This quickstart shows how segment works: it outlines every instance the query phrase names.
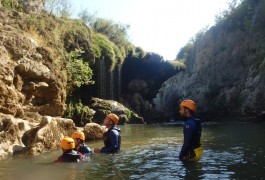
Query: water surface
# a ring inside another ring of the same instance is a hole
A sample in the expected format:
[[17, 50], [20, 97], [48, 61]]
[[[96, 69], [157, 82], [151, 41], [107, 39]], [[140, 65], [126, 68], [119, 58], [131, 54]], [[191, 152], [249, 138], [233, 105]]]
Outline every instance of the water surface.
[[[240, 179], [264, 179], [265, 175], [265, 123], [214, 123], [203, 125], [202, 143], [204, 147], [204, 155], [199, 162], [184, 163], [178, 160], [178, 154], [181, 148], [183, 140], [182, 129], [182, 125], [129, 125], [119, 126], [122, 130], [122, 145], [123, 151], [117, 154], [112, 155], [106, 154], [97, 154], [91, 157], [89, 161], [78, 163], [66, 163], [48, 164], [59, 157], [62, 152], [59, 150], [33, 157], [21, 156], [17, 156], [0, 162], [0, 179], [21, 179], [25, 180], [36, 179], [40, 180], [45, 179], [138, 179]], [[87, 144], [90, 148], [99, 147], [103, 145], [102, 141], [87, 142]]]

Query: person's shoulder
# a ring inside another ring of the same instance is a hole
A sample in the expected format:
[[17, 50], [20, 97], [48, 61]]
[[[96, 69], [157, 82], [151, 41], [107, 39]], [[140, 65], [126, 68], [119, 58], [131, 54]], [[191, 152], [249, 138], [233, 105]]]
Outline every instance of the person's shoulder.
[[91, 151], [91, 150], [88, 146], [84, 144], [82, 147], [85, 153], [90, 153]]
[[111, 129], [110, 133], [116, 135], [118, 135], [120, 131], [121, 130], [116, 127], [115, 127]]
[[187, 120], [185, 124], [186, 129], [187, 128], [194, 127], [196, 124], [195, 120], [192, 118], [191, 118]]

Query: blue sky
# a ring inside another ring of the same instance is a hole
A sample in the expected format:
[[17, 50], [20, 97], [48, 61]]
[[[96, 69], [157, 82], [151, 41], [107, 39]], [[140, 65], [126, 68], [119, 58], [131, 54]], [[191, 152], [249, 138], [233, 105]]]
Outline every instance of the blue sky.
[[96, 13], [97, 17], [110, 19], [118, 23], [118, 22], [130, 25], [129, 33], [129, 40], [136, 46], [140, 46], [145, 50], [151, 52], [155, 52], [163, 56], [167, 60], [174, 60], [180, 48], [184, 46], [188, 41], [191, 38], [200, 30], [208, 25], [210, 26], [214, 24], [215, 16], [224, 10], [228, 8], [228, 3], [232, 0], [71, 0], [73, 7], [73, 14], [77, 14], [83, 9], [87, 9], [91, 14]]

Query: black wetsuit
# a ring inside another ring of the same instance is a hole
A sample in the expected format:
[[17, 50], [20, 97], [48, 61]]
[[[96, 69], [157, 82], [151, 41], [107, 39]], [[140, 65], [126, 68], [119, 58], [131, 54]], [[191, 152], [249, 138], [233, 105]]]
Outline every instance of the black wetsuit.
[[84, 154], [82, 154], [77, 151], [73, 150], [67, 150], [59, 157], [58, 158], [55, 162], [79, 162], [80, 160], [81, 158], [82, 160], [83, 155]]
[[81, 144], [79, 150], [76, 150], [83, 154], [92, 154], [92, 152], [89, 147], [84, 144]]
[[121, 138], [120, 133], [120, 129], [115, 126], [114, 127], [108, 130], [104, 135], [104, 145], [105, 145], [102, 149], [101, 147], [101, 152], [104, 153], [114, 153], [119, 151], [120, 150]]
[[181, 159], [181, 161], [184, 156], [189, 156], [189, 158], [191, 158], [195, 156], [193, 149], [195, 149], [201, 146], [200, 141], [202, 130], [201, 124], [201, 120], [193, 117], [194, 118], [189, 118], [185, 121], [184, 130], [184, 143], [182, 147], [181, 151], [179, 155], [179, 159]]

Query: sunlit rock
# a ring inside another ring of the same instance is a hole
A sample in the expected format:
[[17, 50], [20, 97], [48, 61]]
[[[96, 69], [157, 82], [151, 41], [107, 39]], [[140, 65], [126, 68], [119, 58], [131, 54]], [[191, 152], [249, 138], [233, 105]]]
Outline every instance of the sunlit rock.
[[92, 98], [90, 102], [89, 107], [94, 110], [96, 112], [93, 117], [93, 122], [95, 122], [99, 124], [102, 124], [104, 119], [108, 113], [113, 113], [117, 114], [120, 118], [120, 120], [118, 124], [124, 124], [132, 122], [135, 123], [141, 123], [143, 122], [143, 118], [140, 117], [135, 113], [124, 106], [120, 103], [116, 101], [110, 100], [105, 100], [97, 98]]
[[87, 123], [85, 126], [83, 131], [85, 135], [86, 139], [87, 140], [98, 139], [102, 139], [104, 134], [107, 130], [107, 128], [96, 123]]
[[71, 136], [72, 133], [78, 129], [75, 126], [75, 125], [71, 119], [58, 118], [54, 118], [46, 116], [42, 118], [41, 122], [37, 127], [32, 129], [25, 133], [24, 138], [23, 136], [24, 142], [28, 141], [27, 142], [28, 148], [29, 146], [28, 154], [32, 154], [33, 155], [49, 151], [53, 149], [55, 149], [59, 148], [60, 142], [63, 137], [67, 136]]
[[22, 137], [24, 133], [30, 129], [34, 124], [24, 120], [15, 118], [14, 117], [10, 115], [0, 114], [0, 159], [2, 159], [12, 155], [20, 151], [23, 151], [26, 147], [22, 141]]

